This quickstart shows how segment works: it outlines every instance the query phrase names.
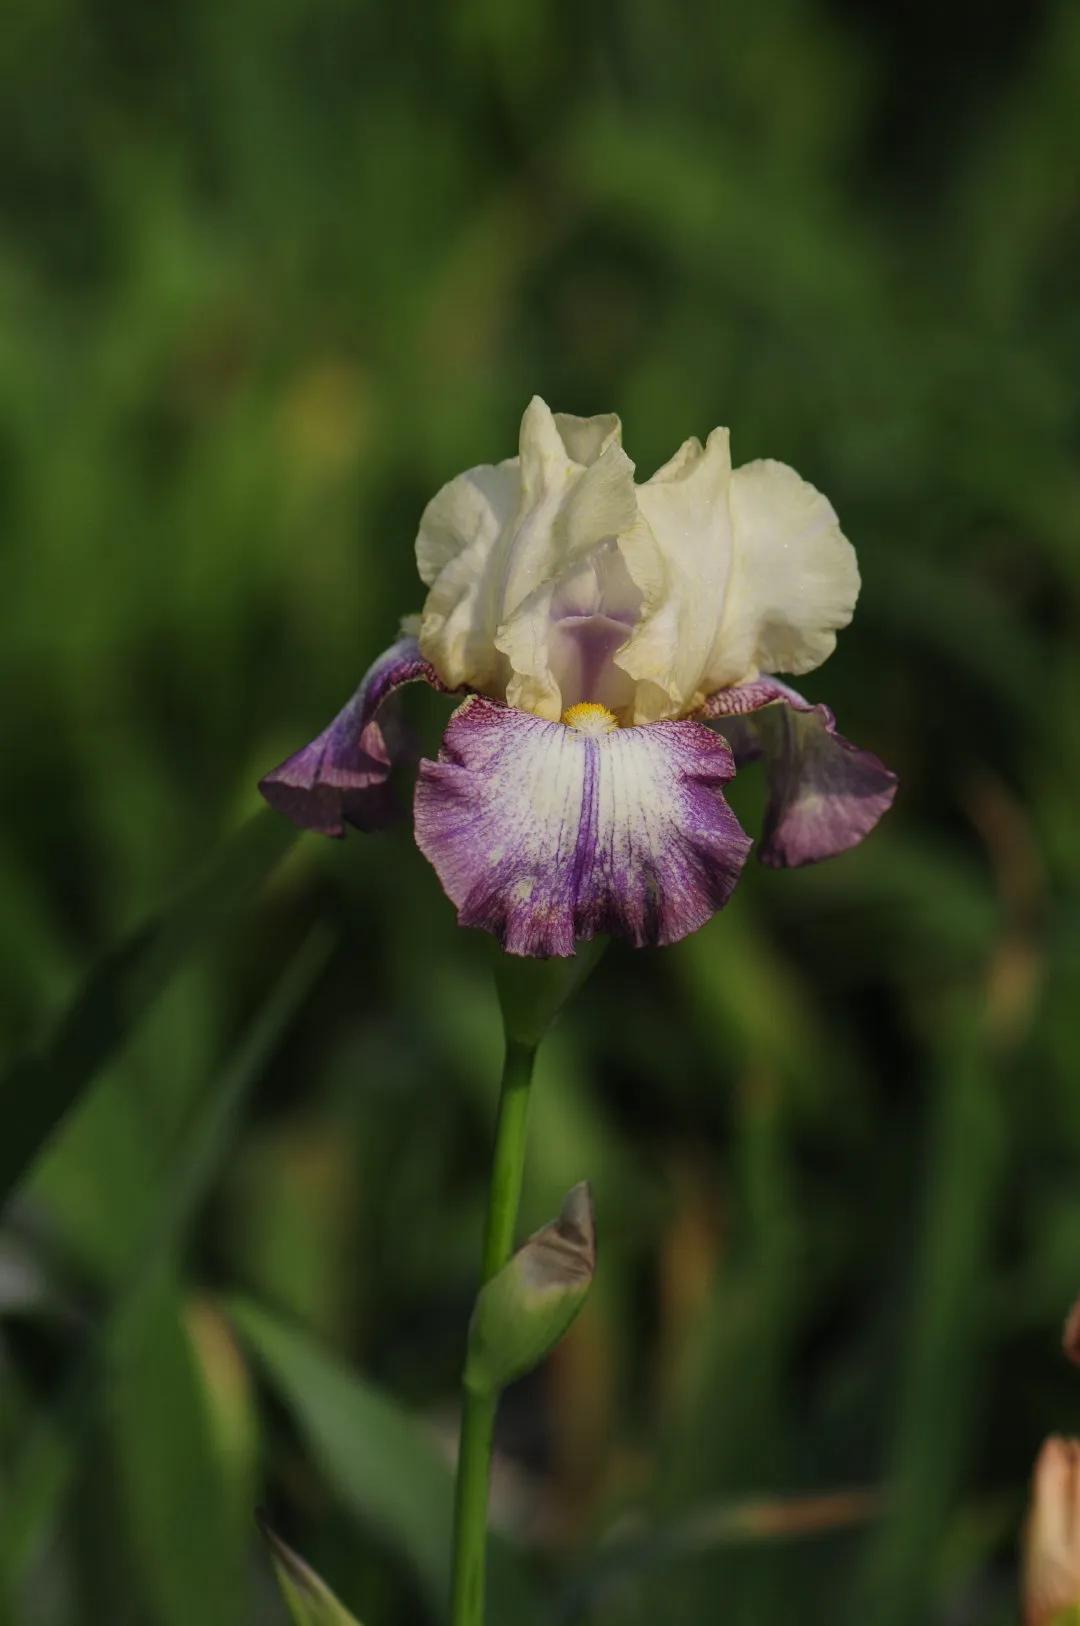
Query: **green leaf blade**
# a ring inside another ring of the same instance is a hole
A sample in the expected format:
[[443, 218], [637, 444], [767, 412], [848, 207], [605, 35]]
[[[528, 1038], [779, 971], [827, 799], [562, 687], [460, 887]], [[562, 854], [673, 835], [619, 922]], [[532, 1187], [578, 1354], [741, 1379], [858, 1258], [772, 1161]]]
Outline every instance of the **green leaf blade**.
[[100, 961], [44, 1042], [15, 1060], [0, 1080], [0, 1115], [5, 1127], [0, 1143], [0, 1207], [97, 1070], [123, 1045], [150, 1005], [193, 951], [253, 894], [295, 839], [296, 831], [268, 812], [257, 815], [230, 839], [172, 904], [126, 938]]
[[[420, 1424], [402, 1407], [323, 1352], [300, 1331], [285, 1325], [257, 1304], [235, 1299], [227, 1307], [242, 1341], [253, 1350], [296, 1419], [316, 1461], [337, 1495], [366, 1528], [372, 1529], [411, 1563], [432, 1612], [443, 1618], [449, 1594], [452, 1487], [451, 1471]], [[493, 1537], [490, 1547], [489, 1578], [493, 1620], [513, 1620], [516, 1626], [536, 1626], [542, 1615], [532, 1584], [507, 1543]]]
[[270, 1551], [274, 1572], [294, 1626], [361, 1626], [356, 1618], [340, 1601], [318, 1574], [291, 1548], [280, 1538], [260, 1516], [259, 1525]]

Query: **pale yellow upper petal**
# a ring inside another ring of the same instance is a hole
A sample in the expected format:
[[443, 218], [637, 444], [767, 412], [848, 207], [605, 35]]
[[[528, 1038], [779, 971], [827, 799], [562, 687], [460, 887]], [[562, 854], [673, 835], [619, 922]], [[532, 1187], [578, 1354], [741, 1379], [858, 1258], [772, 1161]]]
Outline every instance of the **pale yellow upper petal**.
[[621, 445], [621, 423], [617, 414], [602, 414], [590, 417], [581, 417], [565, 413], [554, 413], [553, 419], [568, 456], [584, 466], [588, 466], [597, 460], [610, 444]]
[[418, 570], [429, 589], [418, 636], [423, 652], [449, 686], [467, 685], [503, 697], [510, 690], [523, 698], [509, 702], [558, 715], [559, 689], [545, 654], [543, 604], [550, 600], [561, 577], [577, 569], [588, 554], [637, 519], [632, 464], [620, 447], [621, 425], [613, 413], [590, 418], [554, 413], [535, 396], [522, 417], [517, 458], [473, 469], [444, 486], [424, 511], [417, 541]]
[[442, 487], [424, 510], [416, 543], [418, 571], [430, 590], [421, 615], [419, 637], [422, 651], [450, 688], [467, 684], [491, 693], [498, 691], [503, 663], [493, 641], [498, 614], [493, 579], [501, 539], [512, 524], [520, 504], [521, 483], [517, 458], [495, 465], [482, 465], [465, 472]]
[[734, 471], [729, 489], [734, 553], [723, 614], [704, 680], [713, 689], [737, 683], [759, 671], [800, 675], [819, 666], [834, 651], [836, 631], [850, 622], [861, 584], [854, 550], [842, 533], [836, 513], [826, 498], [791, 468], [773, 460], [757, 460]]
[[638, 682], [634, 721], [643, 722], [685, 714], [704, 699], [702, 684], [717, 632], [731, 566], [732, 541], [728, 502], [731, 469], [728, 430], [715, 429], [704, 448], [696, 437], [686, 441], [673, 458], [636, 491], [639, 510], [653, 540], [663, 573], [651, 596], [651, 603], [629, 643], [616, 657], [617, 664]]
[[[509, 704], [554, 719], [577, 700], [605, 698], [567, 691], [566, 679], [574, 666], [566, 625], [614, 621], [626, 609], [627, 589], [633, 594], [633, 618], [638, 614], [641, 600], [624, 568], [619, 575], [621, 537], [639, 524], [633, 477], [634, 466], [613, 439], [594, 463], [563, 488], [557, 510], [511, 573], [504, 599], [506, 614], [496, 633], [496, 647], [505, 655], [511, 672], [506, 695]], [[617, 636], [620, 644], [630, 632], [629, 624]], [[614, 592], [619, 602], [608, 602]]]
[[522, 417], [518, 457], [472, 469], [445, 485], [424, 511], [417, 542], [417, 565], [429, 591], [420, 621], [420, 646], [447, 685], [471, 687], [551, 719], [582, 700], [600, 702], [629, 723], [689, 715], [712, 693], [763, 671], [801, 674], [823, 662], [852, 613], [860, 584], [854, 555], [827, 500], [788, 466], [766, 460], [732, 471], [727, 429], [714, 429], [705, 446], [691, 438], [647, 483], [636, 487], [617, 417], [555, 414], [536, 396]]

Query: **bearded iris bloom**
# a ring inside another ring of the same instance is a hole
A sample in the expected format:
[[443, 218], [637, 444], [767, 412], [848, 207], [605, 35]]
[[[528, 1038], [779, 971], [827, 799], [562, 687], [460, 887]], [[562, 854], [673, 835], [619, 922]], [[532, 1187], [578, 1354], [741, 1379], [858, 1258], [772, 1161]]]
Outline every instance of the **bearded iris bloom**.
[[388, 781], [397, 745], [389, 699], [404, 685], [421, 679], [442, 692], [465, 695], [449, 720], [437, 761], [421, 761], [414, 803], [415, 836], [465, 925], [488, 929], [511, 954], [571, 955], [576, 943], [603, 931], [640, 945], [672, 943], [701, 926], [730, 897], [752, 844], [723, 796], [737, 766], [761, 758], [769, 787], [759, 855], [768, 865], [793, 867], [837, 854], [861, 841], [894, 800], [896, 777], [873, 755], [842, 738], [827, 707], [812, 705], [774, 674], [803, 675], [824, 662], [853, 612], [860, 584], [855, 556], [827, 499], [788, 467], [766, 459], [732, 470], [727, 429], [687, 442], [650, 480], [638, 485], [614, 414], [585, 418], [553, 413], [535, 397], [522, 419], [518, 457], [468, 470], [441, 488], [422, 514], [415, 554], [428, 599], [324, 732], [261, 781], [264, 798], [300, 826], [333, 836], [376, 828], [392, 815]]

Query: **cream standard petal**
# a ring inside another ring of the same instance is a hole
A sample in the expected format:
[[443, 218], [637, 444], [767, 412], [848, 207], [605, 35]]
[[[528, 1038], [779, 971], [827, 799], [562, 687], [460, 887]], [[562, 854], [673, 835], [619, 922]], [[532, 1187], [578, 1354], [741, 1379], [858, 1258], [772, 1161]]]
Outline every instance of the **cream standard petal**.
[[707, 680], [711, 690], [736, 683], [759, 671], [803, 674], [820, 665], [834, 650], [836, 630], [849, 624], [860, 586], [854, 550], [843, 535], [835, 512], [826, 498], [786, 464], [762, 459], [735, 470], [729, 487], [733, 535], [733, 560], [722, 624], [708, 665]]
[[620, 421], [612, 414], [586, 419], [554, 414], [535, 396], [522, 418], [518, 458], [473, 469], [444, 486], [424, 511], [416, 546], [418, 569], [430, 590], [421, 621], [420, 647], [446, 683], [503, 695], [513, 672], [496, 634], [527, 599], [583, 555], [590, 542], [603, 535], [594, 528], [607, 523], [614, 499], [626, 511], [626, 487], [632, 508], [632, 466], [619, 446]]
[[419, 574], [430, 590], [420, 620], [419, 642], [424, 654], [450, 688], [468, 684], [480, 689], [497, 688], [503, 662], [492, 641], [498, 618], [493, 572], [502, 539], [512, 525], [521, 500], [520, 467], [516, 457], [496, 465], [482, 465], [467, 471], [444, 485], [424, 510], [415, 548]]
[[621, 445], [621, 423], [617, 414], [602, 414], [589, 417], [581, 417], [566, 413], [554, 413], [553, 420], [568, 456], [575, 461], [587, 467], [597, 460], [610, 444]]
[[578, 428], [570, 439], [581, 450], [598, 455], [587, 465], [570, 458], [557, 419], [539, 398], [534, 398], [522, 419], [520, 446], [522, 501], [511, 532], [505, 540], [499, 589], [500, 620], [506, 623], [534, 590], [575, 565], [594, 547], [637, 522], [633, 477], [634, 466], [619, 444], [618, 420], [571, 420]]
[[[634, 720], [640, 723], [687, 713], [704, 699], [708, 662], [718, 635], [732, 560], [732, 536], [728, 499], [731, 470], [728, 430], [719, 427], [712, 432], [704, 449], [696, 437], [686, 441], [673, 458], [637, 490], [637, 503], [660, 558], [663, 574], [650, 607], [628, 644], [615, 658], [617, 665], [637, 681]], [[632, 574], [639, 564], [640, 549], [632, 542], [625, 551]]]
[[499, 640], [513, 669], [505, 695], [509, 704], [555, 721], [570, 707], [586, 700], [600, 703], [626, 722], [632, 717], [635, 683], [614, 663], [613, 656], [624, 645], [641, 612], [642, 596], [629, 574], [617, 540], [611, 536], [571, 569], [535, 590], [500, 631]]
[[496, 635], [496, 646], [506, 657], [511, 673], [506, 690], [508, 704], [554, 720], [580, 699], [598, 700], [619, 711], [631, 693], [614, 693], [610, 686], [612, 654], [625, 642], [641, 610], [642, 596], [629, 576], [620, 552], [621, 540], [639, 526], [632, 463], [613, 441], [593, 464], [564, 490], [557, 510], [546, 522], [546, 537], [536, 536], [526, 558], [518, 561], [505, 590], [506, 616]]

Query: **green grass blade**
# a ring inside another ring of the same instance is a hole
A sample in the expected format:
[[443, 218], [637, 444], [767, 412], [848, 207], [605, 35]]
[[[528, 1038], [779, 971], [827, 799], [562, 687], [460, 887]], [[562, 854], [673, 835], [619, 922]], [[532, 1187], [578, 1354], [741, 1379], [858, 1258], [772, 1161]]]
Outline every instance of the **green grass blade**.
[[210, 1090], [161, 1205], [158, 1221], [149, 1231], [143, 1254], [125, 1291], [117, 1297], [96, 1341], [69, 1377], [57, 1405], [40, 1422], [5, 1477], [4, 1519], [0, 1523], [0, 1576], [17, 1577], [38, 1552], [74, 1468], [80, 1438], [94, 1411], [94, 1396], [116, 1351], [137, 1331], [144, 1317], [144, 1301], [153, 1295], [164, 1265], [176, 1258], [229, 1147], [246, 1098], [324, 968], [332, 945], [331, 935], [318, 927], [302, 944], [275, 985], [225, 1069]]
[[171, 1272], [161, 1272], [151, 1289], [139, 1292], [137, 1314], [131, 1317], [110, 1385], [109, 1424], [117, 1466], [123, 1529], [135, 1560], [141, 1593], [148, 1601], [155, 1626], [232, 1626], [251, 1617], [245, 1534], [249, 1523], [237, 1506], [224, 1457], [214, 1433], [208, 1392], [185, 1321], [183, 1293]]
[[[317, 1348], [303, 1333], [286, 1325], [251, 1301], [234, 1301], [228, 1308], [241, 1337], [255, 1351], [294, 1415], [325, 1477], [352, 1512], [411, 1562], [432, 1611], [441, 1618], [445, 1615], [449, 1586], [452, 1485], [450, 1471], [421, 1427], [402, 1407]], [[540, 1619], [540, 1608], [529, 1581], [505, 1544], [492, 1539], [488, 1561], [492, 1619], [528, 1626]]]
[[930, 1557], [938, 1555], [972, 1443], [980, 1341], [985, 1330], [979, 1301], [1006, 1148], [1000, 1077], [977, 1018], [961, 1010], [941, 1043], [918, 1258], [909, 1314], [899, 1399], [885, 1487], [887, 1511], [869, 1547], [855, 1616], [876, 1626], [905, 1626], [928, 1618], [938, 1582]]
[[345, 1608], [318, 1574], [273, 1531], [260, 1517], [260, 1527], [269, 1547], [274, 1570], [278, 1584], [295, 1626], [360, 1626], [353, 1615]]
[[235, 834], [172, 904], [110, 951], [94, 970], [43, 1044], [14, 1061], [0, 1081], [0, 1120], [5, 1125], [0, 1144], [0, 1200], [2, 1204], [66, 1112], [105, 1061], [121, 1047], [150, 1004], [192, 952], [250, 897], [294, 840], [295, 832], [282, 820], [267, 812], [257, 815]]

